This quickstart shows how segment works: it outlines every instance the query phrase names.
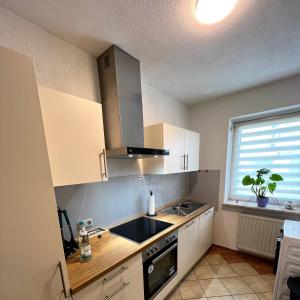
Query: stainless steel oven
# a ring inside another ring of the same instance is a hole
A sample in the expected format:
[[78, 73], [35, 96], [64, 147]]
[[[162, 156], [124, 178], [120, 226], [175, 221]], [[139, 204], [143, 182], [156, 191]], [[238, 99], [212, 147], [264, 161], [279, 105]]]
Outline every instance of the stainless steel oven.
[[177, 253], [178, 249], [177, 236], [178, 236], [177, 231], [175, 231], [160, 240], [146, 249], [143, 253], [143, 266], [144, 288], [144, 294], [145, 300], [153, 299], [177, 274]]

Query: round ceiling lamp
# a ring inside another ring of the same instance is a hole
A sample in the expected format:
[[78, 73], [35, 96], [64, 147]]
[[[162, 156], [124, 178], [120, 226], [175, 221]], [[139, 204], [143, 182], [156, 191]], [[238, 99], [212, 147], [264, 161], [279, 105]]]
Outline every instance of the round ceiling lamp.
[[212, 24], [218, 22], [222, 20], [231, 13], [235, 6], [237, 2], [237, 0], [197, 0], [196, 5], [196, 16], [199, 21], [204, 24]]

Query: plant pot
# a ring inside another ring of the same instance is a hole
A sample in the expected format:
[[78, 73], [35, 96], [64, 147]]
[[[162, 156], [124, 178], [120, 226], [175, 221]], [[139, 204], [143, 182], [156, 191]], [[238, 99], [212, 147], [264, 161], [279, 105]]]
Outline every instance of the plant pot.
[[269, 201], [269, 197], [258, 197], [256, 198], [257, 204], [257, 206], [260, 207], [266, 207]]

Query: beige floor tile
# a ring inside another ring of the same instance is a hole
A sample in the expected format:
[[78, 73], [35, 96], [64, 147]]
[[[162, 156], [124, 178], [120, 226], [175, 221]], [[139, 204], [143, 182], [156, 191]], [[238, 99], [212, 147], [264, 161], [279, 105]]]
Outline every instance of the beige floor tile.
[[209, 265], [213, 265], [218, 264], [216, 265], [223, 264], [227, 264], [227, 261], [221, 256], [223, 255], [217, 254], [207, 254], [205, 257], [205, 258]]
[[229, 277], [238, 276], [238, 275], [233, 269], [230, 265], [211, 265], [211, 267], [217, 275], [219, 277]]
[[182, 299], [178, 288], [175, 289], [175, 290], [170, 293], [166, 299], [169, 300], [180, 300]]
[[196, 275], [198, 279], [204, 279], [217, 278], [217, 276], [216, 274], [211, 267], [211, 266], [207, 265], [209, 266], [197, 266], [194, 268], [194, 272]]
[[203, 289], [206, 296], [207, 297], [225, 296], [230, 294], [229, 293], [228, 290], [227, 290], [220, 280], [221, 279], [208, 279], [204, 280], [199, 280], [200, 283]]
[[221, 296], [219, 297], [214, 297], [206, 298], [209, 300], [233, 300], [233, 297], [231, 296]]
[[252, 266], [247, 263], [234, 263], [229, 265], [231, 265], [231, 266], [237, 274], [241, 276], [251, 275], [255, 275], [259, 274], [257, 272]]
[[221, 280], [224, 285], [227, 289], [231, 295], [244, 294], [252, 293], [252, 290], [248, 286], [241, 278], [237, 277], [232, 277], [228, 278], [221, 278]]
[[264, 278], [262, 275], [256, 275], [252, 276], [243, 276], [242, 278], [246, 283], [252, 290], [252, 291], [256, 293], [263, 292], [272, 292], [273, 290], [273, 286], [269, 279]]
[[258, 293], [256, 294], [260, 300], [273, 300], [273, 294], [272, 292], [268, 292], [266, 293]]
[[234, 300], [258, 300], [259, 298], [254, 294], [246, 294], [242, 295], [236, 295], [232, 296], [234, 297]]
[[189, 299], [205, 297], [203, 290], [200, 285], [198, 281], [184, 281], [180, 284], [179, 288], [182, 299]]
[[212, 298], [200, 297], [202, 298], [190, 298], [187, 300], [207, 300]]
[[187, 275], [186, 276], [184, 280], [197, 280], [197, 278], [194, 272], [195, 271], [189, 271], [191, 272]]
[[190, 298], [187, 300], [208, 300], [209, 299], [210, 300], [211, 298], [202, 297], [200, 298]]
[[275, 275], [273, 274], [265, 274], [261, 276], [274, 288], [275, 280]]
[[204, 265], [208, 265], [208, 263], [205, 257], [202, 258], [202, 259], [198, 261], [197, 265], [204, 266]]

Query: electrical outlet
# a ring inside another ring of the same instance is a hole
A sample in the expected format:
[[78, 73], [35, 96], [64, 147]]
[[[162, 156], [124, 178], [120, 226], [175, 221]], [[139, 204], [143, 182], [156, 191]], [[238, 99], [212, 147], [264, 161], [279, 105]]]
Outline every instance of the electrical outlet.
[[83, 221], [84, 225], [86, 228], [90, 227], [94, 225], [94, 222], [92, 218], [88, 218], [88, 219], [81, 220]]

